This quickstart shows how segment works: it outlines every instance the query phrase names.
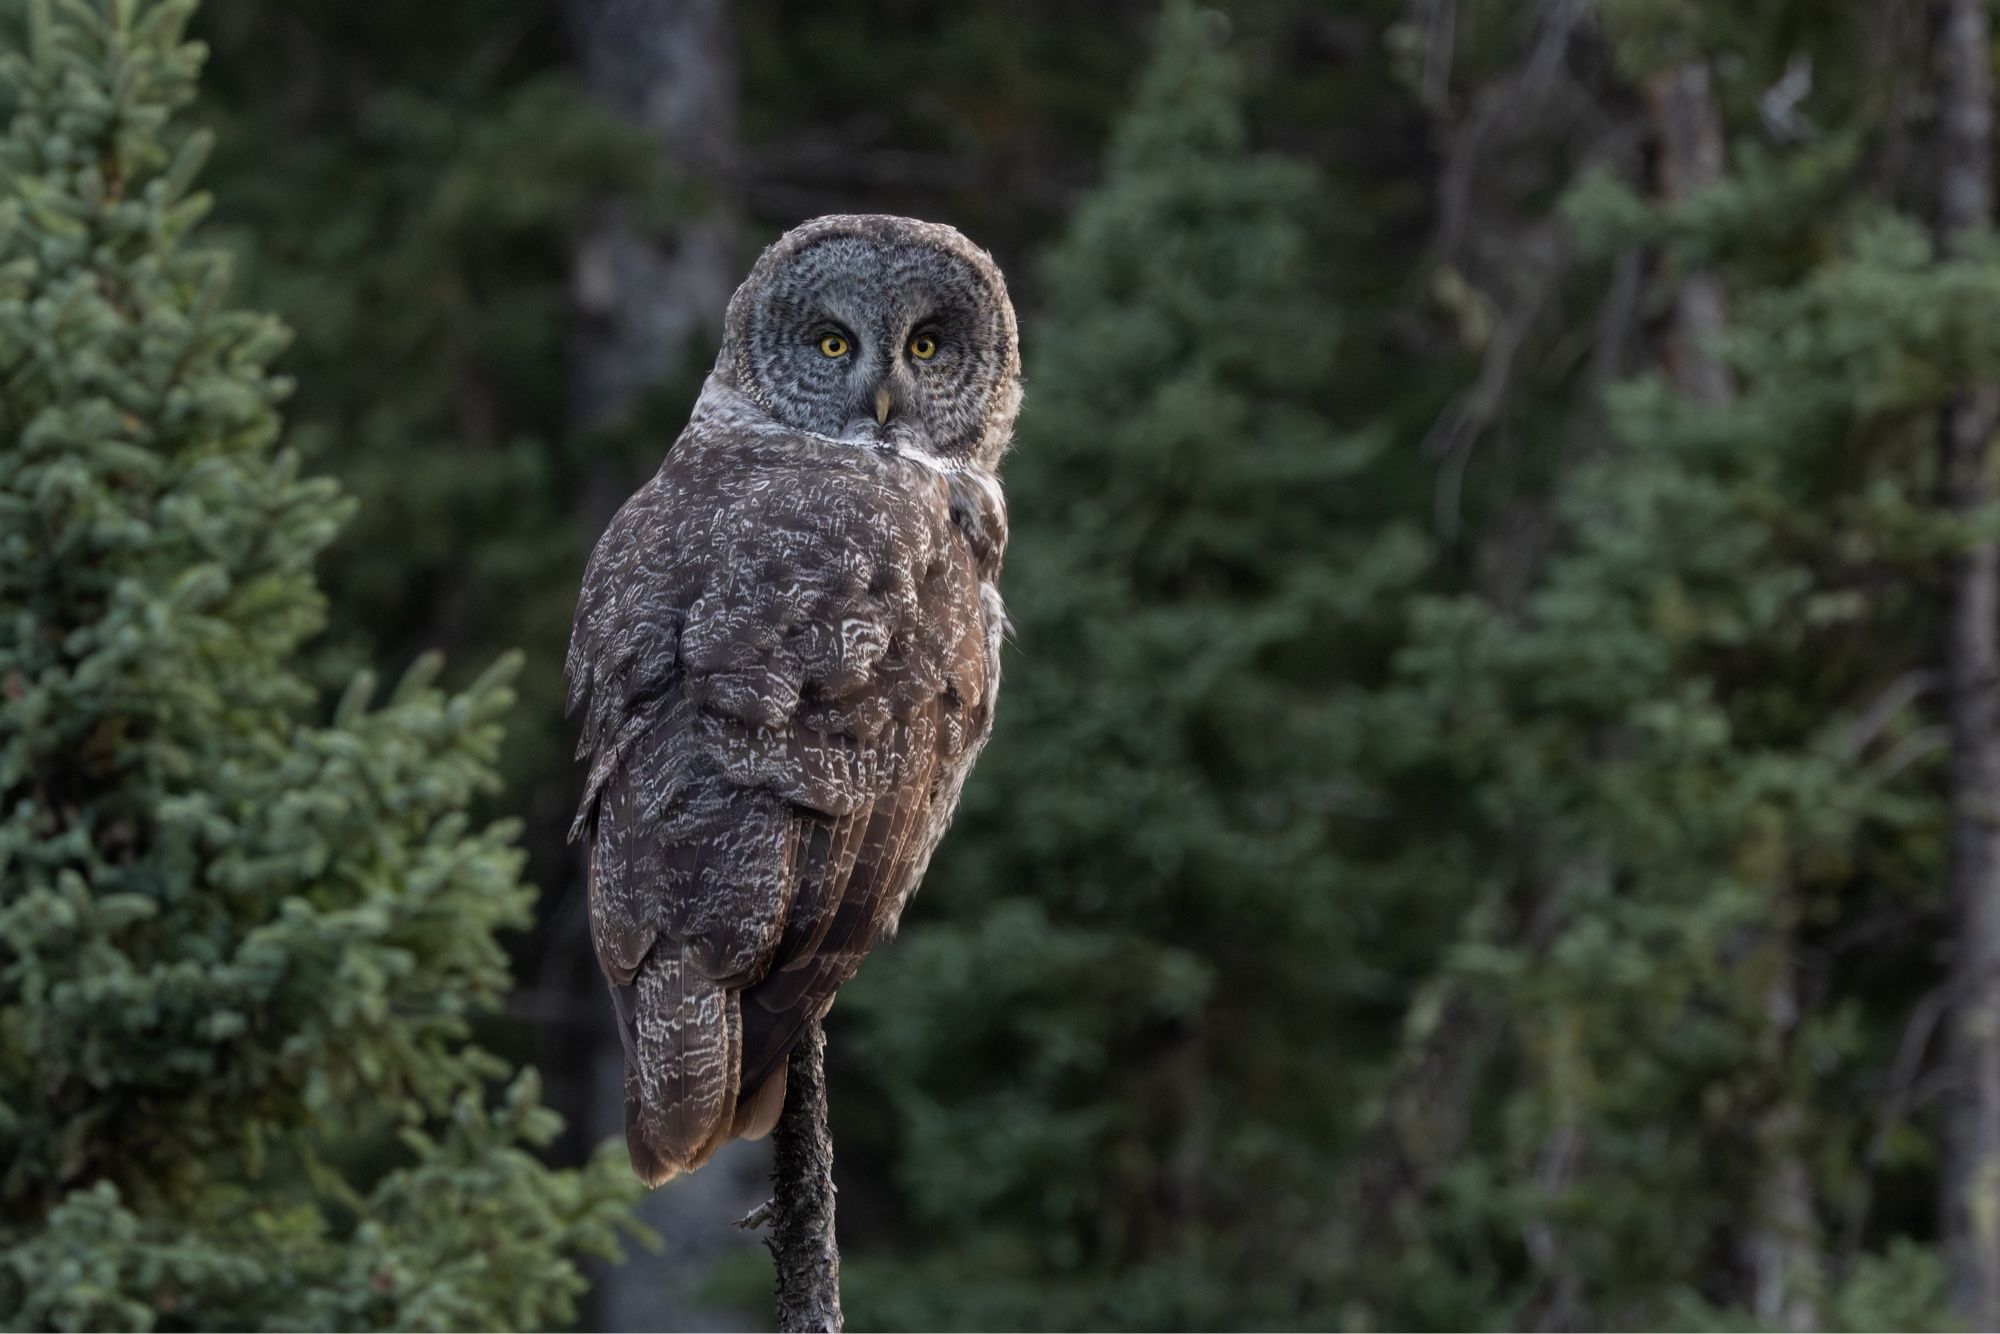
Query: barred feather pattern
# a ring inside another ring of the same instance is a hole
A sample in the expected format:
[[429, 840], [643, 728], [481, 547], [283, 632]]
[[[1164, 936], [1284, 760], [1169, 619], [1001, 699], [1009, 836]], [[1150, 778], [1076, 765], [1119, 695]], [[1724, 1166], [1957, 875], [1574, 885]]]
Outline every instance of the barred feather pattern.
[[[998, 588], [1007, 517], [995, 470], [1021, 397], [1013, 312], [993, 261], [951, 229], [904, 219], [837, 217], [804, 225], [770, 248], [730, 305], [728, 337], [686, 428], [656, 475], [624, 505], [598, 543], [583, 582], [567, 665], [572, 712], [581, 708], [585, 791], [572, 836], [587, 842], [591, 930], [626, 1052], [628, 1141], [635, 1171], [651, 1185], [697, 1167], [730, 1139], [766, 1134], [782, 1108], [786, 1053], [898, 919], [948, 825], [967, 775], [991, 729], [1005, 616]], [[812, 339], [828, 322], [855, 333], [851, 365], [818, 388], [798, 383], [796, 349], [827, 359]], [[939, 374], [903, 355], [915, 328], [934, 332]], [[881, 393], [895, 406], [888, 420], [869, 408]]]

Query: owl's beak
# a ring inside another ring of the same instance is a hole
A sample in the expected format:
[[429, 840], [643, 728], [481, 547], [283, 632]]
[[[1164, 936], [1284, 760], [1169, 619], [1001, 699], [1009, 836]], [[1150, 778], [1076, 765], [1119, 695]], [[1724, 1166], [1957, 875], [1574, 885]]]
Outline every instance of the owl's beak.
[[886, 425], [892, 406], [892, 397], [890, 389], [885, 383], [877, 386], [874, 392], [873, 401], [876, 419], [879, 425]]

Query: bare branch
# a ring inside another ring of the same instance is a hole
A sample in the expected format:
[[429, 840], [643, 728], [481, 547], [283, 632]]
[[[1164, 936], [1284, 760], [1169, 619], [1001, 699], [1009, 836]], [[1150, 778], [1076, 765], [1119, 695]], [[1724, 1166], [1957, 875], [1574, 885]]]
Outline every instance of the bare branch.
[[824, 1067], [825, 1039], [820, 1023], [814, 1021], [802, 1032], [790, 1056], [784, 1108], [774, 1132], [774, 1195], [768, 1206], [772, 1235], [766, 1240], [776, 1266], [776, 1310], [779, 1330], [838, 1334], [844, 1323], [839, 1294], [840, 1261], [835, 1232], [836, 1193], [832, 1176], [833, 1146], [829, 1128]]
[[1892, 1133], [1910, 1114], [1922, 1060], [1949, 1005], [1949, 989], [1941, 985], [1928, 993], [1916, 1004], [1907, 1020], [1886, 1080], [1863, 1158], [1862, 1184], [1847, 1212], [1841, 1248], [1843, 1259], [1858, 1254], [1874, 1196], [1869, 1180], [1885, 1158]]
[[1813, 87], [1813, 62], [1810, 53], [1794, 52], [1788, 60], [1785, 72], [1777, 82], [1760, 94], [1757, 104], [1760, 115], [1772, 137], [1782, 143], [1798, 143], [1811, 135], [1812, 124], [1799, 107]]
[[1938, 684], [1938, 673], [1928, 670], [1911, 670], [1898, 677], [1881, 694], [1845, 731], [1837, 744], [1842, 758], [1851, 760], [1862, 754], [1894, 719], [1919, 698]]

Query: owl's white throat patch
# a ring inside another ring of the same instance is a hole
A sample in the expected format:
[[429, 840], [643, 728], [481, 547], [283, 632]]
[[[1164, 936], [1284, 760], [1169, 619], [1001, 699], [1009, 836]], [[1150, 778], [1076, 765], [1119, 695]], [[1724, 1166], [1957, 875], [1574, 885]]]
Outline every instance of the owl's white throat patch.
[[934, 473], [945, 475], [958, 473], [968, 466], [965, 462], [935, 453], [912, 441], [908, 432], [890, 428], [884, 431], [870, 423], [863, 429], [856, 429], [841, 437], [820, 437], [842, 444], [866, 449], [880, 454], [892, 456], [914, 463]]
[[845, 435], [833, 436], [778, 424], [764, 407], [729, 383], [711, 374], [697, 403], [694, 416], [718, 426], [764, 434], [801, 436], [830, 444], [898, 457], [941, 476], [983, 472], [971, 458], [940, 455], [913, 441], [908, 433], [892, 425], [885, 429], [866, 417], [850, 422]]
[[966, 461], [943, 456], [903, 441], [891, 443], [890, 450], [898, 456], [941, 475], [949, 475], [968, 470], [969, 466]]

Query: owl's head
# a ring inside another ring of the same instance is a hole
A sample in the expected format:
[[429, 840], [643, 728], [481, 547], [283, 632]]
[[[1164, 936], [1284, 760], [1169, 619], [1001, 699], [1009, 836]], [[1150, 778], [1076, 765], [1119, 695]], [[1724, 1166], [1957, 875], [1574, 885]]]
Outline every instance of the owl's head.
[[766, 249], [729, 304], [721, 363], [740, 390], [786, 426], [826, 436], [902, 446], [991, 468], [1007, 445], [1021, 397], [1016, 319], [1000, 271], [989, 256], [952, 227], [887, 215], [834, 215], [802, 223]]

